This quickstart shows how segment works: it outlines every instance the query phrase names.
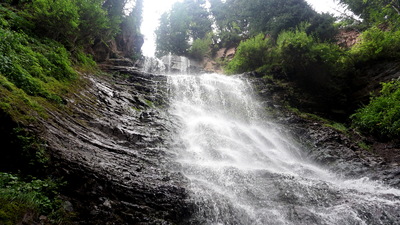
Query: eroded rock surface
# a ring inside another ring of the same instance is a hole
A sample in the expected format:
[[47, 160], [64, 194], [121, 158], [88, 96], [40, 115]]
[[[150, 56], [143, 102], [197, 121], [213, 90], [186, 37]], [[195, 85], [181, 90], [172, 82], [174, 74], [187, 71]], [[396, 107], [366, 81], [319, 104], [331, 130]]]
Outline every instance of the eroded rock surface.
[[262, 103], [272, 111], [277, 113], [273, 113], [270, 118], [279, 124], [288, 129], [286, 132], [302, 144], [305, 156], [321, 165], [321, 167], [326, 168], [347, 178], [361, 178], [366, 177], [373, 180], [378, 180], [395, 187], [400, 188], [400, 170], [398, 158], [399, 151], [392, 147], [392, 161], [387, 157], [382, 157], [379, 151], [375, 151], [374, 147], [369, 151], [360, 147], [359, 142], [368, 142], [368, 139], [357, 134], [356, 132], [350, 131], [346, 134], [326, 125], [323, 121], [312, 119], [305, 119], [294, 113], [287, 110], [282, 106], [287, 100], [281, 87], [278, 86], [272, 82], [257, 76], [257, 73], [248, 73], [243, 75], [252, 83], [261, 100], [266, 100]]
[[80, 219], [79, 224], [174, 224], [178, 223], [188, 216], [188, 205], [186, 201], [185, 180], [181, 174], [173, 172], [175, 166], [172, 162], [175, 153], [171, 152], [171, 139], [177, 126], [172, 126], [173, 122], [166, 110], [165, 77], [141, 73], [132, 68], [126, 67], [118, 67], [120, 78], [89, 76], [85, 77], [86, 87], [82, 91], [67, 99], [68, 103], [65, 109], [55, 112], [51, 112], [52, 118], [44, 122], [46, 129], [42, 134], [48, 142], [48, 148], [52, 154], [55, 170], [68, 181], [66, 194], [73, 210], [78, 213]]
[[[174, 162], [175, 154], [174, 138], [180, 126], [177, 119], [168, 113], [168, 89], [165, 76], [143, 73], [118, 62], [115, 66], [110, 65], [103, 67], [113, 74], [120, 74], [115, 77], [84, 76], [83, 82], [87, 83], [81, 91], [67, 98], [65, 108], [48, 113], [52, 116], [42, 123], [47, 127], [41, 134], [45, 139], [53, 158], [54, 170], [68, 181], [65, 194], [68, 209], [78, 213], [77, 224], [187, 224], [196, 207], [189, 197], [187, 179], [179, 171], [181, 166]], [[273, 108], [280, 113], [270, 117], [288, 129], [282, 132], [287, 132], [304, 146], [305, 156], [327, 168], [346, 177], [353, 178], [367, 177], [383, 181], [392, 186], [400, 187], [400, 170], [397, 162], [390, 162], [374, 154], [360, 148], [354, 138], [326, 126], [319, 121], [304, 119], [293, 113], [284, 110], [279, 106], [285, 99], [278, 89], [264, 83], [254, 74], [245, 75], [257, 90], [266, 107]]]

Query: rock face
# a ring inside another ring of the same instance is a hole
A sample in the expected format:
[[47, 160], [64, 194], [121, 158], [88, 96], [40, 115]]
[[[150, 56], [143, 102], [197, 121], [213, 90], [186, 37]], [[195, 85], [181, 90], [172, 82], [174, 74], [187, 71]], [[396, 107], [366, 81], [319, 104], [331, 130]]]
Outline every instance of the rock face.
[[132, 59], [140, 56], [136, 53], [141, 53], [141, 48], [144, 42], [144, 39], [142, 35], [135, 32], [134, 28], [132, 28], [126, 20], [121, 25], [121, 32], [117, 35], [115, 39], [109, 40], [106, 44], [101, 40], [97, 40], [92, 47], [91, 52], [96, 62], [104, 62], [110, 60], [108, 59], [128, 58]]
[[[286, 132], [304, 146], [306, 157], [320, 164], [322, 167], [348, 178], [358, 178], [367, 177], [374, 180], [382, 181], [389, 185], [400, 188], [400, 161], [391, 160], [386, 157], [381, 157], [378, 152], [374, 153], [374, 148], [371, 152], [361, 148], [358, 144], [360, 142], [369, 142], [366, 138], [360, 136], [355, 133], [346, 134], [327, 126], [323, 122], [311, 118], [305, 119], [294, 113], [286, 110], [282, 106], [286, 100], [280, 87], [276, 87], [275, 83], [270, 83], [264, 79], [257, 76], [257, 73], [248, 73], [243, 75], [248, 78], [255, 88], [261, 99], [267, 100], [263, 102], [264, 106], [274, 112], [269, 119], [273, 120], [277, 123], [288, 129]], [[393, 156], [400, 153], [393, 152]]]
[[[140, 72], [126, 60], [115, 60], [102, 67], [110, 72], [120, 74], [116, 77], [101, 77], [86, 75], [82, 80], [83, 86], [80, 91], [66, 98], [67, 105], [61, 109], [49, 112], [50, 118], [42, 122], [45, 128], [40, 134], [46, 143], [52, 156], [53, 168], [56, 174], [65, 178], [68, 182], [64, 193], [68, 209], [78, 213], [77, 224], [187, 224], [196, 207], [189, 197], [187, 179], [179, 172], [180, 166], [175, 163], [175, 148], [173, 138], [178, 133], [179, 125], [176, 118], [169, 114], [167, 94], [166, 77]], [[397, 162], [390, 162], [360, 148], [353, 137], [346, 135], [326, 126], [318, 121], [304, 119], [292, 113], [281, 109], [280, 105], [285, 97], [280, 92], [253, 73], [242, 75], [247, 77], [264, 100], [264, 105], [280, 112], [270, 118], [288, 128], [287, 132], [306, 147], [305, 155], [330, 170], [348, 177], [356, 178], [367, 177], [385, 182], [395, 187], [400, 188], [400, 170]]]
[[203, 68], [201, 64], [198, 62], [194, 60], [192, 60], [182, 56], [181, 56], [172, 55], [162, 56], [161, 60], [164, 64], [165, 68], [165, 72], [175, 74], [173, 73], [188, 74], [199, 74], [197, 73], [203, 72]]
[[174, 153], [167, 149], [172, 149], [170, 140], [175, 131], [173, 120], [165, 109], [167, 105], [165, 97], [165, 77], [142, 73], [127, 67], [118, 67], [119, 72], [128, 78], [102, 78], [94, 76], [86, 76], [82, 81], [87, 83], [81, 92], [69, 97], [66, 109], [53, 112], [51, 118], [43, 122], [46, 128], [42, 134], [51, 153], [55, 171], [68, 181], [67, 191], [68, 201], [72, 203], [71, 207], [79, 214], [79, 224], [174, 224], [181, 223], [189, 214], [189, 207], [186, 201], [185, 180], [181, 174], [174, 172], [174, 165], [170, 162], [174, 157]]

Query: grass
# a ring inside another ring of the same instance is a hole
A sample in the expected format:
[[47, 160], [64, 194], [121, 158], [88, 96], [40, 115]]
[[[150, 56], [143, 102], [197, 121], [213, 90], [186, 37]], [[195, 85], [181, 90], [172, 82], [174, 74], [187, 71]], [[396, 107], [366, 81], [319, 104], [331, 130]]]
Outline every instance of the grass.
[[321, 117], [317, 115], [309, 113], [302, 112], [296, 108], [295, 108], [288, 106], [287, 107], [289, 110], [302, 118], [307, 119], [309, 119], [321, 122], [323, 125], [323, 126], [332, 128], [342, 133], [346, 134], [348, 131], [348, 129], [344, 124], [335, 122]]
[[372, 147], [364, 142], [361, 141], [357, 143], [359, 147], [367, 151], [371, 151]]

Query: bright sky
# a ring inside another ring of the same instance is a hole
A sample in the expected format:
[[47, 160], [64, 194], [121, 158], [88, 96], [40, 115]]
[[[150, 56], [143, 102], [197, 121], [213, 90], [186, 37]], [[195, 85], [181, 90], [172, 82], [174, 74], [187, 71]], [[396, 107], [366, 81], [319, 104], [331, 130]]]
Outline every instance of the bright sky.
[[[142, 48], [143, 55], [148, 56], [154, 56], [155, 48], [155, 36], [154, 32], [158, 25], [161, 14], [169, 10], [174, 2], [181, 1], [183, 0], [144, 0], [143, 18], [143, 22], [141, 27], [141, 31], [144, 35], [145, 42]], [[321, 12], [329, 12], [339, 16], [338, 10], [343, 11], [337, 4], [337, 0], [306, 0], [316, 11]]]

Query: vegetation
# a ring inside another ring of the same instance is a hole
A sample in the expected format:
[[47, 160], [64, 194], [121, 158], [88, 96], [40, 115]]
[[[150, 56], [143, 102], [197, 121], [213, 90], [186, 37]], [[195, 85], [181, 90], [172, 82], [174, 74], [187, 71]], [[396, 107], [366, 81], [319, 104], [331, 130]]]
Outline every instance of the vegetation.
[[241, 42], [237, 49], [234, 59], [230, 61], [226, 68], [226, 72], [231, 74], [236, 73], [243, 73], [243, 72], [256, 70], [261, 67], [265, 65], [274, 65], [276, 58], [276, 50], [271, 38], [265, 37], [262, 33], [252, 38]]
[[[131, 31], [134, 35], [140, 35], [141, 11], [143, 0], [134, 0], [135, 6], [129, 14], [125, 16], [127, 0], [33, 0], [29, 1], [21, 0], [5, 0], [0, 2], [0, 133], [2, 144], [0, 162], [0, 224], [35, 224], [40, 222], [47, 224], [66, 224], [65, 219], [70, 216], [62, 208], [63, 202], [60, 198], [59, 188], [62, 184], [61, 179], [54, 179], [48, 169], [52, 162], [47, 154], [44, 142], [30, 131], [27, 127], [34, 127], [40, 129], [38, 121], [49, 117], [47, 111], [64, 109], [65, 102], [64, 97], [79, 87], [81, 73], [97, 73], [97, 66], [93, 59], [91, 48], [99, 43], [106, 43], [119, 37], [123, 26], [136, 28]], [[38, 221], [40, 215], [46, 215], [49, 221]]]
[[398, 138], [400, 135], [400, 81], [392, 81], [387, 83], [383, 83], [382, 86], [383, 86], [379, 96], [372, 97], [370, 103], [364, 107], [360, 109], [352, 116], [354, 125], [359, 128], [366, 133], [374, 134], [382, 138]]
[[171, 11], [163, 14], [160, 19], [160, 24], [155, 33], [157, 34], [156, 43], [156, 56], [160, 57], [172, 53], [178, 55], [188, 55], [190, 47], [189, 41], [195, 41], [196, 44], [192, 52], [195, 56], [200, 52], [197, 51], [202, 43], [196, 39], [203, 39], [207, 42], [206, 38], [207, 34], [211, 32], [211, 27], [212, 23], [205, 7], [205, 0], [185, 0], [182, 2], [178, 2], [173, 5]]
[[188, 53], [190, 58], [192, 58], [200, 60], [204, 57], [206, 56], [210, 56], [210, 47], [212, 44], [212, 35], [211, 33], [205, 36], [207, 37], [200, 39], [198, 39], [194, 40], [190, 48]]
[[[162, 15], [159, 27], [156, 32], [157, 36], [157, 55], [160, 56], [170, 53], [178, 55], [191, 56], [190, 49], [197, 49], [199, 44], [198, 39], [203, 39], [207, 33], [213, 32], [212, 42], [209, 42], [208, 48], [212, 50], [218, 48], [236, 46], [241, 41], [258, 35], [262, 33], [274, 38], [282, 31], [290, 28], [294, 28], [303, 22], [308, 22], [312, 25], [307, 30], [308, 34], [312, 34], [323, 40], [331, 40], [337, 32], [333, 25], [334, 18], [327, 14], [318, 14], [303, 0], [292, 0], [288, 1], [272, 0], [261, 1], [257, 0], [229, 0], [225, 1], [217, 0], [209, 0], [210, 8], [206, 10], [205, 1], [186, 0], [181, 3], [177, 3], [172, 7], [171, 11]], [[203, 46], [202, 56], [208, 53]], [[194, 56], [199, 57], [199, 53]], [[212, 23], [214, 28], [211, 27]]]
[[358, 62], [366, 62], [375, 60], [390, 59], [397, 59], [400, 55], [400, 30], [390, 30], [386, 31], [374, 26], [367, 30], [362, 33], [360, 37], [361, 41], [358, 43], [349, 51], [353, 59], [354, 59]]
[[32, 215], [49, 215], [49, 220], [55, 223], [61, 223], [66, 222], [65, 219], [68, 212], [65, 211], [62, 206], [62, 201], [59, 197], [59, 188], [64, 184], [50, 179], [41, 180], [34, 177], [31, 178], [27, 181], [23, 180], [19, 177], [9, 173], [0, 173], [0, 223], [5, 225], [9, 224], [11, 225], [20, 223], [22, 218], [27, 214], [31, 214], [31, 218], [25, 219], [24, 223], [33, 223], [36, 218]]
[[339, 2], [343, 4], [349, 8], [353, 12], [358, 16], [364, 20], [363, 23], [370, 25], [376, 25], [383, 24], [397, 26], [399, 22], [400, 6], [399, 1], [387, 0], [339, 0]]

